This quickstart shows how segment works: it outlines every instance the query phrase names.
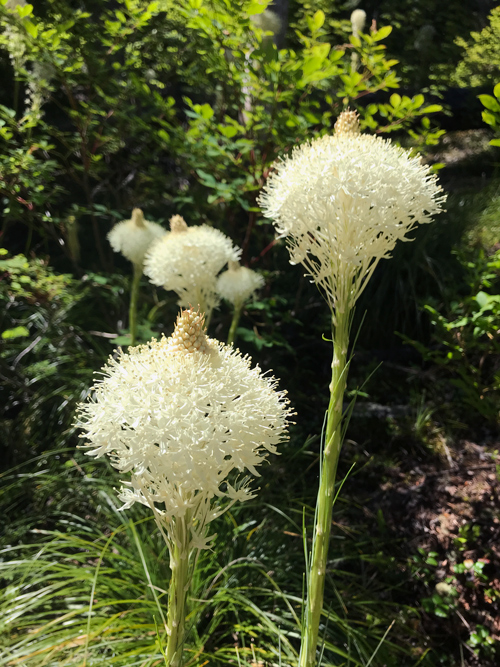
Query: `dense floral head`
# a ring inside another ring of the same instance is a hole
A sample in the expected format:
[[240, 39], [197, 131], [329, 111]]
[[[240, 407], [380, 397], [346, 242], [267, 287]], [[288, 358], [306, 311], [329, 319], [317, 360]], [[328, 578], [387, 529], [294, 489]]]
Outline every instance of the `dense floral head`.
[[278, 231], [287, 238], [292, 264], [302, 263], [317, 284], [321, 287], [332, 310], [352, 307], [380, 259], [389, 257], [398, 239], [408, 241], [407, 234], [419, 223], [427, 223], [439, 212], [445, 199], [435, 177], [418, 157], [382, 138], [356, 133], [352, 117], [338, 120], [336, 135], [321, 137], [294, 149], [292, 155], [277, 164], [260, 197], [260, 202], [265, 216], [273, 219]]
[[214, 502], [217, 498], [227, 500], [226, 504], [253, 497], [248, 485], [248, 478], [238, 480], [238, 473], [258, 475], [257, 468], [286, 436], [287, 419], [290, 413], [285, 393], [277, 391], [275, 380], [262, 374], [258, 367], [251, 368], [251, 360], [233, 349], [207, 337], [203, 329], [203, 316], [191, 310], [181, 313], [172, 336], [121, 352], [117, 359], [111, 358], [102, 371], [103, 379], [96, 382], [90, 400], [79, 407], [79, 425], [84, 431], [81, 437], [88, 439], [88, 454], [96, 457], [108, 454], [114, 467], [123, 473], [131, 473], [130, 481], [125, 481], [119, 495], [127, 507], [137, 501], [151, 507], [167, 526], [170, 519], [185, 517], [187, 511], [194, 522], [193, 546], [204, 546], [206, 524], [223, 511]]
[[220, 296], [231, 303], [236, 307], [243, 305], [255, 291], [261, 288], [264, 284], [264, 278], [258, 273], [246, 267], [240, 266], [238, 262], [230, 262], [228, 270], [221, 274], [217, 281], [217, 291]]
[[361, 9], [355, 9], [351, 14], [350, 18], [352, 27], [352, 31], [354, 35], [358, 36], [360, 32], [362, 32], [365, 25], [366, 19], [366, 12]]
[[112, 247], [115, 252], [121, 252], [124, 256], [135, 264], [142, 265], [144, 261], [144, 257], [152, 242], [160, 238], [166, 234], [165, 230], [158, 224], [145, 220], [142, 210], [137, 208], [132, 211], [131, 219], [123, 221], [115, 225], [108, 235], [108, 239]]
[[230, 239], [218, 230], [205, 225], [188, 227], [181, 216], [174, 216], [171, 220], [171, 233], [158, 241], [150, 248], [145, 261], [145, 271], [152, 283], [177, 292], [180, 306], [187, 307], [191, 305], [200, 307], [208, 316], [218, 302], [215, 290], [216, 277], [229, 260], [237, 261], [241, 251], [235, 247]]

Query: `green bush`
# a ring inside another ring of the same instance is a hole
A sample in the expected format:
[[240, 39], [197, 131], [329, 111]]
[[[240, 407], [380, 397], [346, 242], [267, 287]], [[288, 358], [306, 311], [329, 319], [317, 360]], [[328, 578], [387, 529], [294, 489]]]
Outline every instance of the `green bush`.
[[[269, 232], [262, 230], [255, 199], [276, 156], [296, 143], [330, 130], [337, 115], [348, 103], [360, 109], [364, 126], [384, 133], [412, 127], [420, 142], [434, 143], [437, 135], [426, 119], [437, 107], [427, 107], [423, 97], [393, 96], [382, 103], [361, 104], [366, 94], [398, 88], [397, 61], [386, 57], [383, 42], [391, 32], [390, 25], [351, 39], [349, 46], [330, 43], [322, 10], [307, 18], [296, 34], [296, 47], [277, 49], [259, 17], [269, 4], [248, 1], [240, 8], [224, 2], [148, 3], [141, 0], [120, 0], [116, 9], [86, 6], [75, 11], [65, 1], [57, 0], [38, 15], [31, 4], [0, 9], [4, 32], [0, 42], [12, 67], [0, 109], [0, 191], [4, 198], [4, 232], [21, 222], [30, 229], [24, 252], [43, 239], [75, 264], [110, 269], [112, 256], [104, 237], [111, 224], [137, 206], [164, 219], [179, 211], [189, 220], [208, 220], [221, 227], [247, 252], [261, 252], [269, 242]], [[361, 67], [351, 72], [351, 51], [357, 52]]]
[[[425, 309], [429, 315], [432, 326], [431, 343], [428, 347], [412, 340], [413, 345], [420, 351], [425, 362], [432, 363], [433, 388], [439, 392], [439, 402], [448, 406], [452, 413], [458, 406], [464, 405], [473, 410], [477, 416], [496, 424], [500, 416], [500, 368], [499, 364], [500, 298], [500, 250], [489, 257], [481, 250], [470, 257], [461, 256], [461, 261], [466, 273], [468, 291], [461, 297], [454, 292], [446, 310], [436, 305], [426, 304]], [[450, 386], [455, 389], [450, 395]]]
[[454, 81], [460, 86], [493, 86], [500, 78], [500, 51], [498, 47], [500, 39], [500, 7], [495, 7], [489, 16], [489, 25], [480, 32], [472, 32], [469, 41], [459, 37], [456, 44], [463, 49], [464, 54], [462, 59], [459, 63], [454, 74]]
[[79, 281], [68, 274], [58, 275], [41, 259], [28, 259], [23, 255], [9, 257], [6, 249], [0, 249], [0, 272], [2, 276], [0, 283], [0, 371], [2, 378], [0, 393], [0, 430], [3, 449], [2, 467], [16, 464], [44, 450], [74, 444], [72, 423], [74, 407], [88, 391], [93, 370], [101, 366], [111, 347], [100, 337], [90, 332], [94, 329], [102, 331], [102, 325], [111, 312], [118, 307], [125, 283], [119, 276], [108, 279], [90, 275]]

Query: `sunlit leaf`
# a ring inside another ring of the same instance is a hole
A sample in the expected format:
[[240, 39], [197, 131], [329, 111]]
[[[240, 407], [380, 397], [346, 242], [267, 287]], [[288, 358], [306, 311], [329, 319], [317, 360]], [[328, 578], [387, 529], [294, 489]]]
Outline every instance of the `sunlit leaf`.
[[26, 327], [22, 326], [19, 326], [3, 331], [0, 337], [5, 340], [10, 339], [22, 337], [29, 337], [29, 331]]

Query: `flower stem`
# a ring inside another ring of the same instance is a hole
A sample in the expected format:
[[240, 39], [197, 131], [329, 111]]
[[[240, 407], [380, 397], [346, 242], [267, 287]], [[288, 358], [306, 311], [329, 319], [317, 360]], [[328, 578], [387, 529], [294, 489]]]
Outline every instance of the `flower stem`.
[[233, 316], [230, 328], [228, 335], [227, 344], [229, 345], [234, 343], [237, 337], [237, 328], [241, 315], [243, 304], [235, 304], [234, 309]]
[[132, 346], [136, 344], [137, 330], [137, 307], [140, 283], [140, 281], [143, 271], [142, 264], [133, 263], [133, 277], [132, 281], [129, 314], [129, 324], [131, 336], [131, 344]]
[[323, 602], [326, 570], [333, 507], [336, 473], [342, 441], [342, 423], [343, 403], [347, 374], [347, 351], [349, 339], [349, 331], [350, 313], [340, 313], [336, 312], [336, 324], [333, 330], [333, 345], [332, 378], [330, 386], [330, 400], [328, 410], [319, 488], [317, 500], [312, 555], [309, 569], [305, 621], [302, 633], [299, 667], [313, 667], [317, 664], [316, 653]]
[[186, 526], [186, 517], [176, 520], [175, 533], [175, 541], [171, 549], [170, 557], [171, 577], [168, 600], [167, 630], [169, 635], [165, 657], [167, 667], [181, 667], [182, 663], [183, 647], [185, 636], [186, 595], [190, 580], [189, 563], [189, 538]]

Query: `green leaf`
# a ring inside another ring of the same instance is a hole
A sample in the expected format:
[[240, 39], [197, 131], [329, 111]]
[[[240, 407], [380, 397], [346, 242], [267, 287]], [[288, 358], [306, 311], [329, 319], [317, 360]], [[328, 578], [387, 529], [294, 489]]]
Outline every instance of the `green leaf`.
[[480, 308], [484, 308], [488, 303], [490, 299], [490, 295], [482, 291], [479, 291], [475, 297], [475, 299], [478, 304]]
[[328, 56], [331, 46], [329, 43], [322, 43], [312, 47], [311, 52], [313, 56], [322, 57], [320, 58], [324, 59]]
[[495, 138], [497, 139], [492, 139], [489, 143], [490, 145], [495, 146], [500, 146], [500, 138]]
[[415, 96], [412, 101], [413, 103], [413, 107], [415, 108], [417, 108], [421, 107], [424, 102], [425, 97], [421, 94], [419, 94]]
[[316, 57], [311, 57], [307, 58], [303, 66], [303, 73], [304, 77], [308, 77], [307, 76], [321, 68], [322, 64], [323, 64], [324, 58], [318, 56]]
[[33, 5], [29, 4], [23, 6], [21, 5], [17, 5], [16, 8], [18, 14], [19, 14], [20, 18], [24, 18], [32, 13], [33, 9]]
[[374, 33], [373, 32], [372, 39], [375, 41], [380, 41], [386, 38], [392, 31], [392, 26], [384, 26]]
[[482, 118], [484, 122], [490, 125], [495, 125], [496, 123], [496, 116], [488, 111], [483, 111], [482, 114]]
[[201, 169], [196, 169], [196, 171], [198, 175], [202, 181], [205, 186], [214, 188], [217, 186], [217, 182], [213, 175], [206, 172]]
[[496, 84], [493, 90], [495, 97], [500, 99], [500, 82]]
[[127, 335], [118, 336], [112, 339], [112, 343], [116, 345], [131, 345], [132, 340], [131, 339], [131, 335], [129, 334]]
[[481, 102], [486, 109], [496, 112], [500, 111], [500, 105], [496, 99], [492, 96], [486, 94], [482, 94], [477, 96]]
[[312, 18], [307, 16], [307, 22], [309, 28], [312, 34], [316, 32], [323, 26], [325, 19], [325, 14], [321, 9], [315, 12]]
[[245, 11], [250, 16], [260, 14], [266, 10], [270, 0], [251, 0]]
[[170, 142], [170, 136], [164, 129], [160, 129], [157, 133], [160, 139], [167, 143]]
[[447, 618], [448, 614], [448, 610], [442, 607], [436, 607], [434, 612], [436, 616], [443, 618]]
[[330, 52], [330, 62], [333, 63], [342, 58], [345, 52], [343, 49], [338, 49], [336, 48]]
[[238, 133], [238, 129], [234, 126], [232, 125], [228, 126], [218, 125], [219, 132], [224, 136], [227, 138], [232, 138]]
[[394, 107], [396, 107], [400, 105], [401, 103], [401, 99], [402, 99], [400, 95], [396, 93], [393, 93], [390, 98], [390, 104]]
[[420, 113], [422, 114], [426, 113], [434, 113], [442, 111], [442, 105], [436, 104], [432, 104], [434, 105], [429, 105], [426, 107], [422, 109], [420, 109]]
[[35, 40], [38, 34], [38, 29], [36, 25], [31, 22], [31, 21], [28, 20], [24, 22], [24, 26], [29, 35]]
[[17, 327], [13, 328], [3, 331], [0, 337], [5, 340], [10, 339], [22, 337], [29, 337], [29, 331], [26, 327], [22, 326]]
[[200, 113], [202, 117], [206, 120], [210, 119], [214, 115], [214, 111], [212, 107], [207, 103], [204, 104], [200, 106]]

